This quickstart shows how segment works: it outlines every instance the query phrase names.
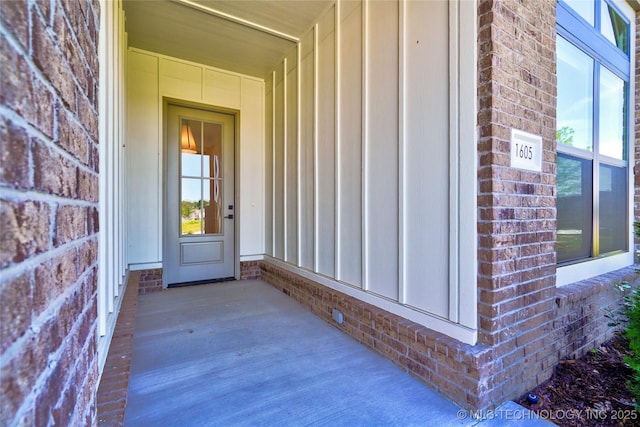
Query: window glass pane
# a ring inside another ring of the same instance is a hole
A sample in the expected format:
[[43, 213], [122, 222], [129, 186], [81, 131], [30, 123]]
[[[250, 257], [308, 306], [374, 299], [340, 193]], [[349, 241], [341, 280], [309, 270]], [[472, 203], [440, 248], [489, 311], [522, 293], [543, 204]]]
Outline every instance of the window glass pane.
[[204, 202], [204, 224], [205, 233], [210, 234], [219, 234], [223, 233], [223, 205], [221, 180], [206, 180], [203, 182]]
[[202, 216], [201, 185], [202, 179], [182, 178], [181, 181], [181, 235], [196, 234], [202, 234]]
[[557, 261], [562, 262], [591, 257], [592, 251], [592, 161], [578, 158], [559, 153], [557, 167]]
[[604, 155], [618, 159], [624, 159], [625, 155], [625, 124], [626, 120], [625, 97], [625, 82], [601, 65], [600, 70], [600, 95], [599, 118], [599, 152]]
[[182, 166], [181, 174], [184, 176], [200, 177], [202, 172], [201, 163], [201, 156], [197, 154], [185, 153], [183, 152], [181, 155], [181, 168]]
[[606, 165], [601, 165], [599, 169], [600, 173], [599, 210], [599, 229], [600, 233], [599, 238], [600, 254], [604, 254], [615, 250], [627, 250], [627, 172], [626, 168], [617, 167]]
[[204, 172], [206, 179], [203, 183], [204, 205], [204, 225], [205, 233], [210, 234], [221, 234], [223, 225], [223, 196], [222, 192], [223, 188], [222, 173], [222, 125], [214, 123], [204, 123], [203, 156]]
[[607, 4], [605, 0], [601, 0], [601, 31], [604, 36], [627, 55], [629, 52], [629, 29], [628, 25], [616, 11], [614, 8]]
[[221, 178], [222, 174], [221, 168], [222, 148], [222, 127], [220, 124], [210, 123], [204, 123], [204, 136], [203, 145], [204, 167], [204, 176], [210, 178]]
[[595, 26], [595, 4], [594, 0], [563, 0], [568, 5], [583, 18], [587, 21], [590, 25]]
[[593, 112], [593, 60], [580, 50], [561, 37], [557, 37], [557, 142], [570, 146], [591, 151], [593, 146], [592, 122]]
[[181, 176], [201, 176], [201, 158], [199, 154], [200, 150], [200, 144], [201, 122], [192, 120], [182, 119], [181, 124], [180, 142], [181, 148]]

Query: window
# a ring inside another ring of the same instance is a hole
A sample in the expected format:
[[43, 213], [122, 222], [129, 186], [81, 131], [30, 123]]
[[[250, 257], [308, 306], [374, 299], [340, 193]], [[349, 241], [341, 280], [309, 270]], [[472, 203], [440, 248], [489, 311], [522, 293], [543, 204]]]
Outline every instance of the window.
[[622, 11], [627, 6], [611, 0], [559, 0], [557, 10], [557, 150], [557, 262], [561, 266], [579, 263], [630, 252], [630, 180], [629, 161], [631, 149], [630, 130], [631, 48], [632, 21]]

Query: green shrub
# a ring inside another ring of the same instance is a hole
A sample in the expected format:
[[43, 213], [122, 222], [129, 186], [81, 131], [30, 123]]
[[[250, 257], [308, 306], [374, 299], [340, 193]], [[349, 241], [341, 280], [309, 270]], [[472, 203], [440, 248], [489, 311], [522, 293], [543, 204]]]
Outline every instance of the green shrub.
[[[628, 322], [624, 333], [629, 341], [629, 346], [633, 356], [626, 357], [625, 361], [633, 370], [633, 377], [628, 385], [635, 398], [636, 404], [636, 408], [640, 408], [640, 288], [635, 288], [627, 295], [625, 295], [623, 303], [624, 305], [625, 316]], [[640, 237], [640, 222], [634, 222], [634, 229], [636, 237]]]
[[628, 384], [629, 388], [632, 392], [635, 398], [637, 408], [640, 407], [640, 292], [635, 288], [630, 297], [631, 308], [625, 313], [628, 320], [628, 324], [625, 331], [625, 335], [629, 341], [629, 346], [633, 356], [626, 357], [625, 361], [634, 371], [632, 380]]
[[[636, 286], [632, 286], [627, 282], [615, 282], [614, 285], [617, 290], [623, 294], [621, 304], [618, 308], [611, 310], [607, 310], [608, 312], [605, 316], [609, 321], [608, 325], [611, 327], [623, 327], [624, 335], [629, 340], [629, 346], [632, 356], [625, 357], [624, 362], [630, 366], [633, 371], [633, 376], [627, 385], [635, 398], [635, 406], [640, 411], [640, 287]], [[640, 239], [640, 222], [634, 222], [634, 233], [636, 237]], [[640, 261], [640, 251], [638, 251], [638, 261]], [[636, 273], [640, 273], [640, 269], [636, 269]]]

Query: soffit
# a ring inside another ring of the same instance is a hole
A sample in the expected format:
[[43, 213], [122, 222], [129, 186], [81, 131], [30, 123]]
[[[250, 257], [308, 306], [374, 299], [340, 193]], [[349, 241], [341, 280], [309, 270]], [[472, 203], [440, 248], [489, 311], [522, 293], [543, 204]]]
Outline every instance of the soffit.
[[295, 40], [300, 38], [310, 28], [333, 1], [297, 0], [282, 1], [264, 0], [236, 0], [232, 1], [200, 0], [173, 1], [169, 0], [143, 1], [137, 0], [124, 0], [124, 6], [129, 46], [151, 51], [240, 73], [262, 78], [274, 69], [288, 51], [295, 46]]

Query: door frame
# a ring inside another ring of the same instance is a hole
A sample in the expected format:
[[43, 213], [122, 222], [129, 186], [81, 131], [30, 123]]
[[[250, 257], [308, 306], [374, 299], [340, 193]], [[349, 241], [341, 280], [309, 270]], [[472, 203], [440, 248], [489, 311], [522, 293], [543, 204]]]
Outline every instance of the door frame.
[[[241, 207], [239, 186], [240, 188], [240, 152], [239, 148], [241, 139], [239, 122], [240, 118], [240, 112], [239, 110], [176, 98], [162, 96], [162, 103], [161, 119], [162, 127], [162, 152], [160, 153], [162, 166], [162, 193], [160, 196], [162, 212], [161, 237], [162, 244], [161, 249], [161, 259], [164, 268], [165, 262], [164, 256], [169, 252], [167, 250], [168, 240], [165, 235], [165, 223], [169, 220], [166, 207], [168, 158], [168, 107], [170, 104], [175, 106], [202, 110], [209, 112], [232, 115], [234, 119], [234, 210], [235, 221], [233, 221], [234, 231], [234, 279], [240, 280], [240, 256], [239, 252], [240, 238], [240, 219]], [[162, 287], [166, 289], [168, 284], [163, 268]]]

